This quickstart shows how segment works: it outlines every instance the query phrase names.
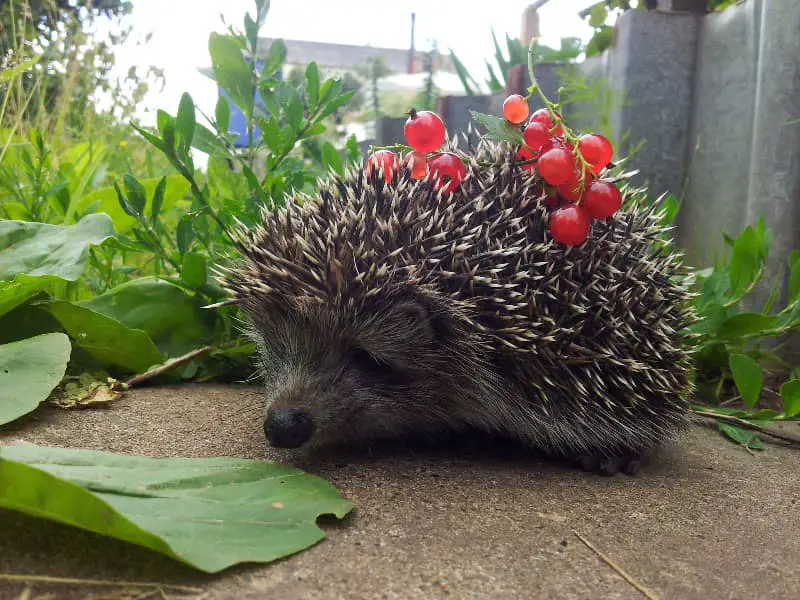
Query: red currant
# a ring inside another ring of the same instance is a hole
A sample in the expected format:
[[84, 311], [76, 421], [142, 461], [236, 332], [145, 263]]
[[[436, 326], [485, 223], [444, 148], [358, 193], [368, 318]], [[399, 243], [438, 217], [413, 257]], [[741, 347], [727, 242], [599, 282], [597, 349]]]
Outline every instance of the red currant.
[[551, 185], [556, 186], [567, 182], [572, 175], [575, 167], [575, 158], [567, 149], [556, 147], [542, 153], [537, 162], [539, 172], [544, 180]]
[[585, 210], [579, 205], [570, 204], [556, 210], [552, 215], [550, 221], [550, 233], [557, 242], [565, 244], [569, 246], [575, 246], [582, 243], [587, 239], [590, 229], [590, 220]]
[[549, 141], [551, 137], [546, 125], [542, 123], [531, 121], [525, 128], [523, 132], [525, 143], [533, 152], [537, 152]]
[[622, 195], [619, 189], [613, 183], [606, 181], [593, 181], [587, 187], [582, 197], [581, 204], [584, 208], [589, 216], [594, 219], [604, 219], [611, 216], [619, 210], [622, 204]]
[[[544, 124], [551, 133], [555, 125], [551, 116], [548, 110], [544, 108], [536, 110], [531, 117], [531, 122], [538, 122]], [[563, 134], [563, 129], [559, 126], [555, 131], [555, 135], [559, 136]], [[556, 116], [561, 120], [561, 115], [556, 112]]]
[[391, 183], [394, 172], [398, 166], [398, 161], [396, 155], [392, 152], [388, 150], [378, 150], [371, 155], [367, 162], [367, 172], [375, 171], [379, 172], [383, 169], [383, 176], [386, 183]]
[[607, 166], [611, 160], [613, 155], [613, 147], [607, 138], [599, 134], [584, 134], [579, 139], [579, 150], [586, 161], [594, 167], [597, 172], [598, 172]]
[[409, 117], [404, 126], [404, 133], [407, 143], [415, 150], [423, 153], [435, 150], [441, 146], [445, 137], [445, 127], [441, 118], [435, 113], [431, 111], [422, 111], [418, 112], [413, 109], [409, 112]]
[[583, 185], [581, 188], [580, 175], [580, 168], [575, 168], [568, 181], [557, 186], [559, 194], [566, 200], [570, 202], [578, 202], [591, 182], [591, 173], [588, 169], [584, 169], [584, 178]]
[[466, 167], [461, 159], [455, 153], [449, 152], [443, 152], [434, 155], [428, 162], [429, 168], [437, 190], [444, 188], [444, 193], [449, 193], [456, 189], [456, 188], [466, 175]]
[[[521, 162], [530, 160], [535, 158], [535, 154], [529, 147], [525, 145], [521, 145], [517, 151], [516, 156], [517, 161]], [[521, 168], [526, 171], [531, 172], [536, 166], [534, 162], [529, 163], [520, 165]]]
[[529, 113], [529, 107], [526, 100], [520, 94], [512, 94], [507, 97], [503, 104], [503, 113], [505, 118], [510, 122], [514, 124], [520, 124], [526, 119]]
[[428, 171], [428, 159], [424, 153], [416, 152], [409, 152], [404, 159], [405, 165], [411, 172], [411, 177], [416, 180], [424, 178]]

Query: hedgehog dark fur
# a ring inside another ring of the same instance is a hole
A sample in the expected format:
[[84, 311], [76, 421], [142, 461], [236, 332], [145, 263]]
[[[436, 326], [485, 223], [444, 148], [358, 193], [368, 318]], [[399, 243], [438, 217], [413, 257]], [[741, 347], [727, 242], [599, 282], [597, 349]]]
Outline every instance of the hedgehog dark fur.
[[536, 180], [519, 168], [507, 146], [483, 141], [473, 156], [461, 154], [468, 166], [466, 178], [452, 195], [437, 194], [427, 179], [416, 183], [403, 168], [389, 184], [359, 168], [321, 182], [318, 197], [297, 196], [282, 209], [264, 212], [260, 227], [239, 227], [234, 236], [244, 260], [222, 273], [221, 282], [249, 319], [249, 331], [258, 345], [267, 389], [266, 435], [272, 445], [290, 448], [472, 429], [514, 438], [536, 450], [609, 470], [634, 468], [637, 455], [672, 438], [687, 421], [687, 399], [692, 390], [689, 351], [681, 345], [680, 331], [692, 318], [681, 260], [671, 244], [660, 241], [663, 230], [653, 207], [618, 212], [609, 222], [594, 222], [588, 241], [572, 249], [553, 241], [548, 234], [549, 210], [535, 192]]

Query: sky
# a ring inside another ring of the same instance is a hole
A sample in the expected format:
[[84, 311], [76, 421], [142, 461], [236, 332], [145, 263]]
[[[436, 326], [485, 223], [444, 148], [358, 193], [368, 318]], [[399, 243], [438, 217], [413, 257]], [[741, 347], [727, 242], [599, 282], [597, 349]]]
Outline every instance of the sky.
[[[272, 0], [270, 10], [260, 36], [401, 48], [409, 47], [411, 12], [416, 12], [416, 47], [427, 50], [435, 40], [442, 53], [453, 49], [480, 82], [486, 70], [483, 62], [494, 54], [491, 32], [493, 27], [500, 40], [507, 34], [519, 38], [522, 14], [531, 0], [501, 0], [493, 2], [484, 0]], [[134, 31], [130, 40], [117, 53], [117, 74], [123, 74], [134, 64], [143, 72], [150, 64], [164, 69], [167, 86], [152, 88], [136, 115], [145, 124], [155, 123], [155, 109], [161, 108], [175, 114], [182, 92], [189, 92], [199, 107], [207, 113], [213, 112], [216, 96], [216, 85], [196, 70], [210, 65], [207, 45], [209, 34], [214, 31], [224, 32], [226, 28], [221, 18], [242, 30], [245, 11], [255, 12], [255, 0], [133, 0], [133, 14], [127, 19]], [[588, 40], [592, 30], [576, 13], [592, 4], [594, 0], [551, 0], [539, 12], [542, 43], [557, 47], [561, 37], [575, 36]], [[147, 43], [141, 43], [147, 33], [153, 34]]]

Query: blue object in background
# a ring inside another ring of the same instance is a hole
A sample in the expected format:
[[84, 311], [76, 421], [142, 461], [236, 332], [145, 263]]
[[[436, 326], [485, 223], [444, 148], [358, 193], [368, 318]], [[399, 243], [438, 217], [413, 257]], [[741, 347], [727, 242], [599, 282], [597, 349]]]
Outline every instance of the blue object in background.
[[[218, 93], [229, 101], [230, 107], [230, 114], [229, 133], [237, 135], [234, 141], [234, 146], [238, 148], [248, 147], [250, 145], [247, 136], [247, 130], [246, 119], [242, 109], [236, 105], [227, 93], [220, 87], [218, 87]], [[255, 105], [265, 113], [268, 113], [262, 99], [260, 92], [256, 91], [255, 100]], [[261, 140], [261, 133], [258, 127], [254, 124], [253, 133], [253, 143], [256, 144]], [[256, 60], [256, 67], [260, 72], [263, 67], [263, 60]], [[276, 75], [278, 79], [282, 79], [282, 73], [279, 71]]]

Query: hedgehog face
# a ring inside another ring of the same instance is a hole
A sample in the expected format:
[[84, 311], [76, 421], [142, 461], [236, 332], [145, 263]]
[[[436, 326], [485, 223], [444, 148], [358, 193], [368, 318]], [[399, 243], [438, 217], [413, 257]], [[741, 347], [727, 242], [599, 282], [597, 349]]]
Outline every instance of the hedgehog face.
[[448, 409], [449, 397], [456, 393], [451, 364], [446, 315], [433, 315], [417, 301], [403, 300], [352, 312], [345, 308], [317, 305], [290, 311], [273, 307], [262, 307], [253, 320], [255, 338], [259, 343], [266, 380], [267, 402], [264, 429], [267, 440], [273, 447], [294, 448], [357, 440], [361, 441], [400, 434], [425, 432], [441, 420], [453, 418], [453, 411]]

